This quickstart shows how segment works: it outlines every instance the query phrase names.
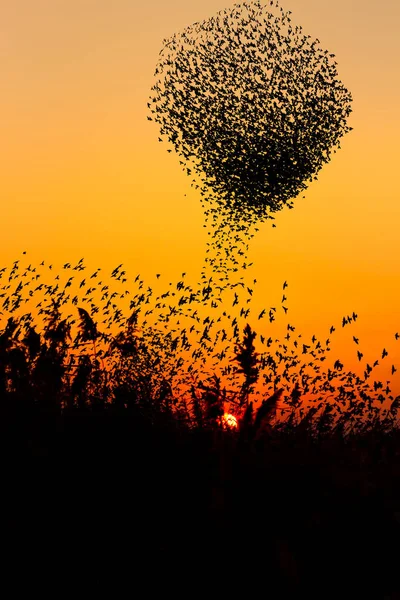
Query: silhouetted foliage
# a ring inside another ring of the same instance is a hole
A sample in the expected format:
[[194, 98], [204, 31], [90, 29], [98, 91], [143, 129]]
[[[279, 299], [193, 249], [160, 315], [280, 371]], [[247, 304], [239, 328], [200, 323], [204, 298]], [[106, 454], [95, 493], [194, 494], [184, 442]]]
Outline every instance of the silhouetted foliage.
[[[101, 281], [83, 286], [78, 281], [81, 292], [74, 295], [74, 275], [70, 276], [63, 288], [36, 281], [41, 276], [39, 268], [22, 271], [17, 260], [10, 271], [3, 293], [4, 326], [0, 333], [0, 380], [2, 396], [23, 396], [25, 403], [59, 413], [77, 409], [130, 410], [153, 423], [159, 419], [163, 422], [177, 420], [185, 427], [219, 427], [224, 412], [233, 413], [238, 420], [251, 401], [266, 410], [266, 400], [280, 389], [279, 400], [268, 418], [275, 429], [299, 428], [310, 435], [325, 436], [340, 432], [344, 436], [374, 428], [377, 423], [386, 431], [398, 425], [398, 399], [391, 395], [390, 381], [369, 380], [379, 361], [366, 365], [363, 377], [344, 370], [344, 364], [338, 359], [328, 361], [326, 371], [320, 368], [330, 352], [330, 338], [324, 344], [314, 336], [309, 342], [294, 333], [296, 328], [288, 322], [284, 341], [264, 337], [263, 318], [269, 315], [269, 323], [276, 321], [277, 307], [261, 310], [256, 321], [262, 332], [258, 337], [251, 324], [253, 287], [234, 283], [222, 289], [210, 279], [205, 287], [200, 281], [197, 288], [180, 282], [154, 297], [150, 287], [143, 293], [144, 283], [138, 276], [134, 283], [139, 290], [112, 291]], [[36, 318], [33, 311], [17, 317], [11, 303], [17, 301], [19, 306], [27, 302], [36, 303]], [[358, 318], [354, 313], [342, 318], [342, 327], [348, 326]], [[226, 310], [218, 310], [221, 305], [227, 307], [230, 301], [240, 314], [233, 316]], [[121, 283], [121, 266], [111, 275], [117, 285]], [[126, 305], [130, 315], [126, 317], [122, 308], [124, 296], [131, 298]], [[90, 312], [79, 305], [86, 301], [90, 291]], [[63, 314], [69, 307], [77, 313], [77, 319]], [[83, 272], [86, 268], [82, 260], [72, 270]], [[30, 281], [26, 276], [29, 271], [33, 274]], [[120, 309], [112, 299], [120, 301]], [[35, 293], [31, 293], [31, 286], [36, 286]], [[58, 286], [63, 280], [57, 275]], [[20, 288], [22, 277], [26, 283]]]
[[[118, 531], [124, 531], [153, 556], [154, 568], [175, 568], [170, 556], [195, 577], [204, 557], [202, 548], [208, 547], [210, 565], [246, 547], [258, 547], [259, 539], [265, 540], [261, 554], [243, 560], [243, 572], [257, 565], [273, 585], [310, 592], [335, 570], [335, 581], [357, 580], [367, 559], [375, 563], [371, 586], [389, 593], [396, 589], [396, 580], [387, 574], [387, 565], [394, 565], [396, 555], [386, 550], [398, 534], [400, 432], [398, 427], [399, 397], [393, 398], [388, 382], [368, 381], [377, 364], [363, 366], [364, 377], [345, 370], [343, 361], [327, 356], [331, 344], [294, 335], [295, 327], [288, 323], [284, 340], [265, 338], [262, 318], [269, 315], [270, 324], [278, 317], [276, 307], [256, 312], [260, 335], [252, 328], [251, 293], [246, 285], [216, 290], [212, 280], [193, 288], [181, 281], [153, 298], [150, 287], [145, 294], [140, 277], [128, 287], [114, 275], [116, 291], [91, 284], [90, 312], [80, 307], [88, 293], [85, 286], [74, 296], [75, 276], [69, 277], [67, 289], [45, 283], [45, 267], [36, 269], [30, 280], [19, 265], [0, 271], [6, 281], [0, 292], [3, 300], [0, 339], [0, 405], [3, 439], [12, 465], [8, 527], [10, 538], [46, 540], [47, 548], [58, 548], [58, 558], [63, 557], [63, 540], [80, 539], [82, 528], [91, 533], [86, 543], [90, 556], [81, 554], [82, 565], [92, 562], [100, 584], [104, 580], [107, 549], [114, 548], [112, 573], [134, 555], [122, 553]], [[18, 316], [11, 302], [23, 276], [27, 284], [18, 291], [17, 306], [33, 304], [39, 310]], [[233, 317], [227, 310], [230, 302], [250, 312]], [[56, 488], [65, 508], [47, 501]], [[32, 296], [29, 291], [39, 274], [43, 282]], [[344, 543], [340, 536], [352, 530], [354, 541]], [[338, 566], [334, 548], [341, 544], [341, 562]], [[129, 299], [126, 318], [122, 307], [127, 290]], [[353, 312], [342, 326], [349, 326], [357, 317]], [[215, 313], [216, 297], [226, 309]], [[257, 515], [251, 525], [242, 525], [251, 514]], [[70, 269], [86, 270], [82, 260]], [[25, 508], [17, 511], [21, 498], [27, 498]], [[72, 306], [72, 315], [62, 314]], [[30, 492], [24, 488], [32, 480]]]
[[246, 324], [243, 341], [236, 349], [236, 355], [234, 359], [241, 367], [237, 370], [245, 376], [245, 380], [242, 387], [242, 394], [241, 403], [248, 402], [249, 395], [251, 390], [251, 386], [257, 382], [259, 373], [258, 368], [258, 362], [257, 355], [253, 341], [256, 336], [256, 333], [252, 331], [250, 325]]

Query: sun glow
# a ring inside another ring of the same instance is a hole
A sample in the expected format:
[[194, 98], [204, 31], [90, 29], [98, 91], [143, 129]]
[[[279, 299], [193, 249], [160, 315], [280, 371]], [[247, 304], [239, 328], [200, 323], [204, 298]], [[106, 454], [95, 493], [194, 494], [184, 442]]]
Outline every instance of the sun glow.
[[224, 429], [236, 429], [238, 426], [237, 418], [233, 415], [229, 413], [224, 413], [223, 417], [222, 418], [222, 425]]

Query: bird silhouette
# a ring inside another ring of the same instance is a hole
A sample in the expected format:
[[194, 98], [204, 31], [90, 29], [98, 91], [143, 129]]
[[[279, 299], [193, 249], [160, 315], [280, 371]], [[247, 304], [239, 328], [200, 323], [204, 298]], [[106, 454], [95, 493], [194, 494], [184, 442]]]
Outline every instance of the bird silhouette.
[[[291, 27], [290, 11], [286, 12], [276, 2], [277, 16], [270, 13], [262, 3], [256, 0], [219, 12], [212, 18], [197, 22], [163, 42], [155, 71], [156, 79], [147, 105], [152, 118], [159, 127], [159, 140], [167, 140], [176, 151], [180, 164], [189, 177], [199, 176], [199, 180], [193, 179], [191, 185], [200, 192], [207, 224], [213, 229], [206, 253], [206, 264], [217, 271], [235, 273], [250, 266], [247, 262], [239, 263], [239, 256], [246, 256], [248, 240], [255, 234], [250, 230], [259, 221], [274, 219], [273, 214], [285, 207], [294, 208], [292, 199], [306, 188], [339, 144], [339, 139], [350, 130], [345, 121], [351, 111], [351, 95], [338, 79], [336, 65], [330, 52], [323, 53], [317, 40], [311, 43], [310, 36], [300, 36], [300, 28]], [[231, 251], [224, 257], [220, 253], [228, 240]], [[235, 233], [239, 233], [239, 239], [233, 239]], [[318, 80], [318, 94], [314, 84]]]

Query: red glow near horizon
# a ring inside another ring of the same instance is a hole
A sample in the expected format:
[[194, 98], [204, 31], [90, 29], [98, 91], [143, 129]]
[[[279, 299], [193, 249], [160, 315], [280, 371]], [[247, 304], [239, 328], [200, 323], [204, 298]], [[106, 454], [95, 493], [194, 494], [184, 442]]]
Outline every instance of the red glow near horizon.
[[238, 425], [237, 418], [233, 415], [229, 413], [225, 412], [222, 418], [222, 425], [224, 429], [237, 429]]

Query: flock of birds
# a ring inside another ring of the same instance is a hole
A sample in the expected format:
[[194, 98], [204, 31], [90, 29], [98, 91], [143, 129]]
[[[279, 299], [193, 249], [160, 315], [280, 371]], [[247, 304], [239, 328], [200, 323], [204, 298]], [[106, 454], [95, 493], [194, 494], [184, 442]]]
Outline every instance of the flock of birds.
[[[133, 332], [139, 343], [152, 352], [157, 361], [147, 366], [156, 378], [159, 373], [165, 378], [168, 372], [174, 375], [175, 391], [188, 389], [188, 381], [204, 381], [207, 372], [220, 373], [233, 393], [226, 399], [231, 401], [242, 377], [231, 361], [233, 348], [241, 343], [241, 326], [248, 321], [256, 280], [251, 284], [233, 284], [221, 294], [211, 277], [203, 287], [192, 287], [186, 281], [186, 272], [176, 284], [169, 283], [166, 290], [154, 297], [152, 288], [145, 285], [139, 275], [131, 281], [122, 265], [118, 265], [104, 280], [99, 269], [86, 276], [83, 258], [75, 265], [64, 263], [62, 272], [56, 275], [51, 266], [42, 262], [37, 268], [30, 264], [24, 268], [19, 260], [10, 268], [0, 268], [0, 318], [3, 323], [8, 320], [5, 330], [0, 331], [0, 343], [4, 332], [23, 328], [32, 333], [38, 315], [51, 324], [55, 312], [75, 306], [77, 321], [72, 314], [58, 323], [64, 332], [80, 320], [86, 321], [86, 330], [92, 332], [86, 340], [78, 336], [78, 341], [86, 343], [89, 354], [92, 340], [120, 349]], [[341, 360], [332, 361], [332, 367], [323, 368], [323, 363], [327, 360], [331, 342], [330, 337], [323, 343], [314, 335], [307, 341], [295, 332], [295, 327], [288, 322], [283, 340], [271, 337], [273, 329], [262, 321], [273, 323], [278, 313], [278, 304], [252, 314], [259, 333], [258, 357], [259, 381], [263, 383], [263, 395], [267, 389], [274, 393], [279, 387], [285, 391], [285, 402], [305, 412], [299, 400], [301, 395], [319, 400], [318, 409], [325, 410], [324, 398], [333, 394], [337, 400], [335, 406], [339, 414], [350, 406], [355, 419], [367, 406], [373, 416], [377, 414], [376, 400], [381, 406], [386, 399], [393, 402], [387, 412], [394, 411], [400, 398], [392, 395], [389, 381], [373, 380], [372, 372], [390, 353], [383, 347], [380, 360], [365, 364], [363, 376], [345, 370]], [[287, 282], [282, 285], [281, 308], [285, 316], [288, 310]], [[346, 327], [357, 320], [358, 314], [354, 313], [342, 317], [341, 326]], [[18, 319], [14, 315], [33, 305], [33, 309]], [[131, 315], [127, 317], [122, 305], [125, 297]], [[201, 311], [208, 302], [210, 311], [204, 316]], [[55, 279], [51, 284], [46, 281], [49, 274]], [[353, 336], [354, 345], [359, 346], [359, 338]], [[358, 360], [362, 360], [363, 354], [357, 349]], [[333, 324], [329, 330], [329, 336], [336, 330]], [[392, 375], [398, 369], [392, 364]], [[395, 332], [395, 340], [400, 339], [400, 334]], [[232, 311], [228, 306], [229, 293]], [[235, 306], [241, 306], [239, 315]], [[36, 302], [41, 292], [42, 300]]]
[[[199, 189], [206, 219], [213, 229], [206, 262], [227, 278], [231, 270], [242, 268], [252, 229], [258, 222], [273, 218], [272, 214], [286, 206], [293, 208], [292, 199], [307, 188], [307, 182], [315, 179], [318, 172], [340, 145], [339, 139], [351, 129], [346, 123], [351, 110], [351, 94], [338, 79], [334, 55], [318, 47], [319, 41], [303, 34], [301, 27], [292, 25], [289, 12], [284, 12], [277, 1], [266, 3], [256, 0], [235, 5], [202, 22], [198, 22], [165, 40], [155, 72], [156, 79], [148, 105], [151, 115], [147, 117], [161, 127], [159, 141], [166, 139], [172, 144], [187, 175], [194, 177], [192, 184]], [[273, 5], [278, 10], [276, 15], [268, 11]]]
[[[212, 367], [233, 382], [238, 373], [230, 363], [222, 367], [233, 346], [240, 343], [241, 324], [250, 317], [253, 286], [244, 283], [243, 271], [248, 268], [247, 251], [258, 224], [286, 206], [293, 208], [292, 199], [304, 190], [339, 145], [340, 138], [351, 129], [346, 123], [350, 112], [351, 95], [338, 80], [334, 56], [303, 34], [301, 27], [291, 25], [290, 12], [284, 12], [277, 2], [269, 2], [280, 10], [275, 17], [261, 1], [235, 5], [165, 41], [156, 70], [157, 78], [149, 105], [153, 120], [160, 124], [160, 134], [172, 143], [188, 175], [194, 177], [192, 184], [199, 190], [211, 239], [207, 246], [205, 263], [217, 276], [217, 281], [203, 270], [196, 288], [188, 285], [183, 272], [181, 280], [153, 298], [153, 289], [138, 276], [130, 283], [121, 263], [104, 281], [98, 269], [88, 276], [81, 272], [86, 269], [82, 258], [76, 265], [64, 264], [63, 270], [69, 274], [62, 282], [58, 274], [51, 285], [44, 281], [43, 270], [52, 271], [52, 265], [28, 266], [22, 271], [17, 260], [8, 273], [6, 268], [0, 269], [0, 279], [6, 280], [0, 288], [0, 319], [8, 316], [8, 327], [14, 327], [14, 315], [41, 293], [43, 298], [34, 306], [38, 317], [49, 321], [62, 307], [74, 306], [89, 332], [86, 341], [98, 337], [115, 344], [127, 334], [99, 332], [93, 318], [102, 318], [99, 325], [102, 330], [123, 329], [141, 337], [147, 349], [152, 344], [163, 350], [165, 360], [174, 362], [176, 374], [186, 364], [188, 374], [195, 378], [195, 368], [213, 360]], [[279, 385], [287, 390], [286, 401], [297, 407], [301, 394], [336, 394], [339, 403], [349, 402], [355, 416], [366, 404], [373, 410], [371, 392], [378, 392], [378, 401], [382, 403], [385, 395], [395, 404], [388, 382], [368, 381], [379, 361], [366, 365], [363, 378], [351, 372], [343, 373], [343, 364], [338, 360], [323, 373], [321, 365], [330, 350], [330, 338], [323, 344], [314, 335], [309, 343], [294, 335], [295, 327], [288, 323], [284, 341], [260, 334], [260, 341], [266, 350], [258, 354], [258, 368], [266, 386], [276, 392]], [[258, 313], [257, 323], [266, 317], [272, 324], [278, 309], [273, 306]], [[35, 320], [32, 311], [20, 317], [20, 324], [31, 330]], [[288, 312], [286, 290], [288, 283], [283, 282], [281, 306], [284, 315]], [[354, 313], [342, 318], [342, 328], [358, 318]], [[71, 314], [61, 322], [68, 328], [76, 322]], [[240, 315], [231, 314], [227, 303], [240, 307]], [[121, 306], [127, 301], [131, 315], [127, 318]], [[111, 290], [111, 280], [122, 287], [121, 291]], [[331, 418], [329, 404], [324, 404], [327, 418]], [[211, 309], [205, 317], [200, 314], [205, 307]], [[355, 389], [362, 401], [355, 404]], [[382, 361], [389, 355], [383, 348]], [[359, 339], [353, 335], [354, 344], [359, 345]], [[357, 349], [358, 361], [364, 355]]]

